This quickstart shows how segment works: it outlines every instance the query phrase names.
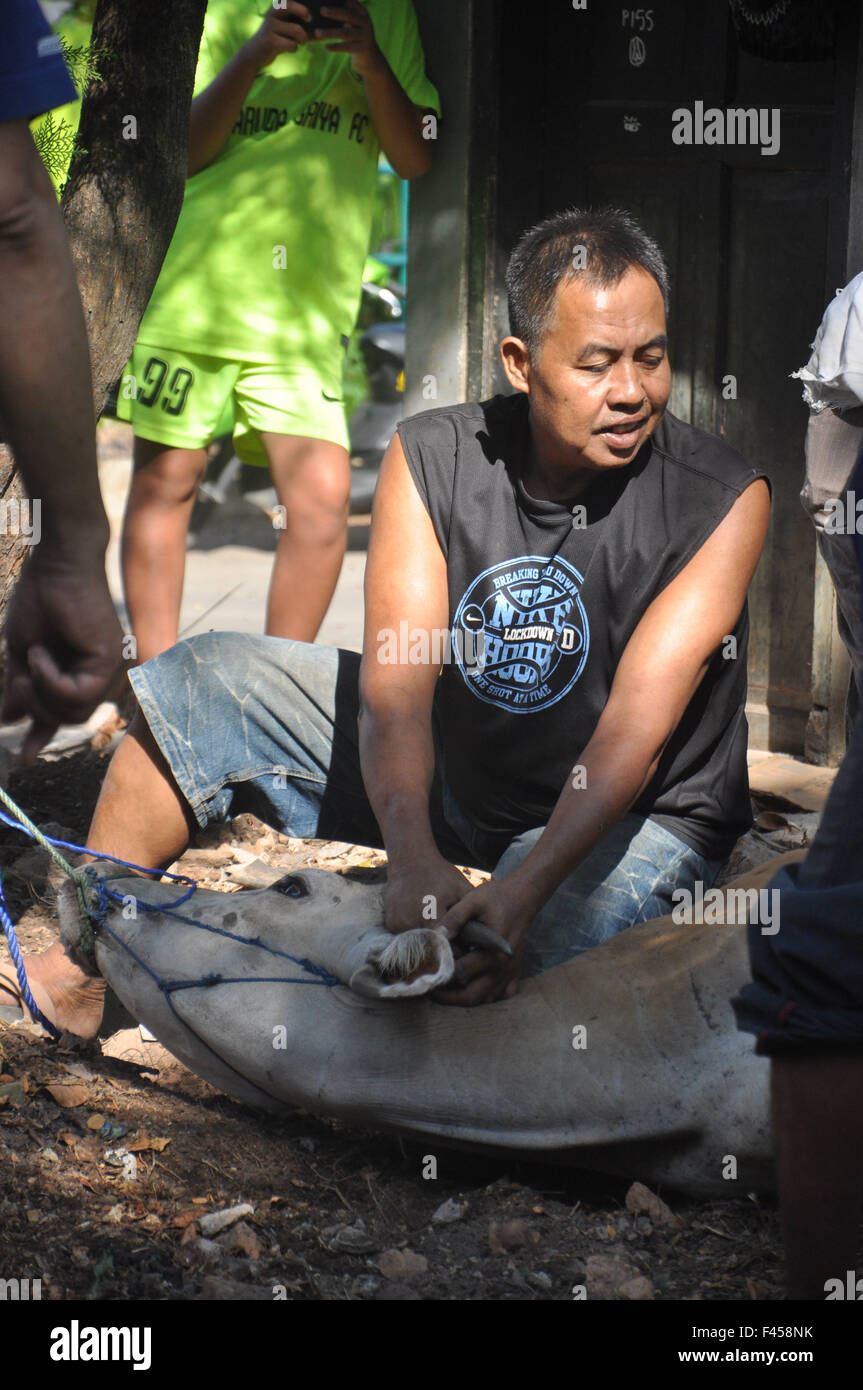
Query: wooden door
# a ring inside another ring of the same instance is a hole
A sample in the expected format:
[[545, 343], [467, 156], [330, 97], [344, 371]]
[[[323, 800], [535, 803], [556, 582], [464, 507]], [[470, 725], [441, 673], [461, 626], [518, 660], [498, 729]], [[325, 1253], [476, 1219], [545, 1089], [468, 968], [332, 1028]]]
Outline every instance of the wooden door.
[[[534, 221], [568, 205], [614, 204], [629, 209], [659, 242], [667, 258], [672, 286], [670, 329], [674, 384], [670, 408], [684, 419], [722, 436], [771, 476], [774, 505], [769, 538], [751, 591], [750, 718], [752, 744], [802, 755], [813, 698], [813, 645], [831, 635], [814, 633], [815, 535], [799, 502], [807, 410], [791, 373], [805, 362], [826, 302], [855, 270], [846, 260], [852, 114], [857, 57], [858, 6], [855, 0], [820, 5], [822, 55], [802, 61], [744, 51], [727, 0], [660, 0], [642, 10], [589, 0], [584, 10], [559, 0], [535, 7], [505, 4], [496, 10], [498, 59], [494, 217], [490, 224], [482, 352], [475, 352], [471, 395], [501, 388], [492, 338], [507, 330], [501, 273], [517, 235]], [[674, 132], [683, 133], [682, 109], [697, 117], [696, 102], [704, 113], [743, 108], [762, 112], [768, 154], [760, 143], [675, 143]]]

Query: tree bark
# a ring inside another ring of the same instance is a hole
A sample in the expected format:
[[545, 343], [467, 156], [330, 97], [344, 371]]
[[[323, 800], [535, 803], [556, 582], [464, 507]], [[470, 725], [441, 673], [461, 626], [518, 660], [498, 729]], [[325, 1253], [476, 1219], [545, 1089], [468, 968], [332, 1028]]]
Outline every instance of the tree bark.
[[[98, 0], [91, 43], [99, 51], [98, 76], [84, 94], [78, 137], [61, 205], [77, 273], [89, 338], [96, 419], [102, 414], [109, 389], [127, 361], [179, 215], [188, 168], [189, 110], [207, 0]], [[0, 527], [0, 619], [27, 549], [19, 535], [3, 535]], [[24, 494], [9, 449], [0, 444], [0, 499], [7, 501]]]

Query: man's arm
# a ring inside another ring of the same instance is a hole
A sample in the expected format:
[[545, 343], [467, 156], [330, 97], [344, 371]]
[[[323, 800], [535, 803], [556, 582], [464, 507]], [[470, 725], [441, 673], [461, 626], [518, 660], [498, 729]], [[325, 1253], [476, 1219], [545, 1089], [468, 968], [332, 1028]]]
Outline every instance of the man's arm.
[[656, 772], [662, 754], [723, 639], [735, 626], [764, 543], [769, 516], [769, 492], [760, 479], [748, 487], [687, 566], [651, 604], [629, 641], [616, 671], [609, 698], [591, 739], [578, 759], [584, 775], [567, 781], [547, 825], [530, 853], [507, 877], [474, 890], [447, 914], [444, 924], [452, 936], [474, 915], [498, 931], [514, 948], [513, 961], [477, 954], [460, 961], [459, 977], [471, 987], [442, 996], [453, 1002], [476, 1003], [514, 993], [531, 922], [543, 904], [638, 798]]
[[[364, 782], [383, 837], [388, 856], [387, 926], [394, 932], [428, 924], [433, 918], [422, 916], [423, 899], [432, 896], [440, 917], [468, 889], [468, 882], [440, 855], [433, 837], [429, 811], [429, 794], [435, 767], [430, 711], [439, 670], [431, 663], [411, 664], [405, 651], [393, 652], [402, 624], [426, 635], [431, 649], [433, 632], [446, 630], [448, 618], [446, 564], [431, 523], [409, 471], [398, 434], [385, 452], [375, 496], [365, 581], [365, 635], [360, 681], [361, 701], [359, 744]], [[388, 659], [400, 654], [402, 661]]]
[[325, 45], [330, 51], [349, 52], [355, 70], [364, 82], [372, 120], [379, 143], [394, 172], [405, 180], [422, 176], [430, 170], [432, 163], [431, 141], [423, 138], [423, 110], [410, 101], [376, 42], [371, 14], [355, 0], [349, 0], [345, 7], [322, 7], [322, 15], [344, 23], [344, 36]]
[[35, 722], [25, 745], [24, 758], [33, 757], [61, 722], [77, 722], [88, 717], [103, 696], [120, 663], [120, 631], [105, 579], [104, 557], [109, 531], [98, 482], [89, 351], [76, 277], [55, 194], [25, 120], [0, 122], [0, 323], [0, 417], [35, 509], [38, 502], [41, 538], [29, 557], [8, 608], [5, 625], [9, 654], [2, 718], [12, 721], [30, 714]]
[[291, 20], [292, 14], [310, 22], [310, 13], [299, 0], [284, 0], [284, 4], [268, 12], [256, 34], [233, 56], [210, 84], [192, 100], [190, 115], [189, 177], [194, 175], [213, 161], [225, 144], [238, 117], [246, 97], [258, 73], [283, 52], [295, 52], [299, 46], [309, 41], [309, 35], [301, 25]]

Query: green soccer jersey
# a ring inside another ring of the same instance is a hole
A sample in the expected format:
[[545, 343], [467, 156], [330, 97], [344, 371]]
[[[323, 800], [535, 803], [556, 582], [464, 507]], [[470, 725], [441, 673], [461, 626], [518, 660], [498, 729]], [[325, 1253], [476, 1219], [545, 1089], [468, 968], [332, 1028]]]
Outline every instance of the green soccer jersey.
[[[178, 223], [139, 332], [139, 342], [249, 361], [284, 362], [301, 354], [308, 364], [331, 362], [355, 321], [376, 196], [376, 173], [379, 151], [364, 87], [345, 53], [332, 53], [317, 42], [278, 56], [254, 81], [230, 137], [213, 162], [189, 179]], [[437, 90], [427, 79], [412, 0], [367, 0], [378, 44], [409, 99], [419, 107], [439, 109]], [[195, 80], [197, 95], [259, 27], [265, 9], [260, 0], [210, 0]]]

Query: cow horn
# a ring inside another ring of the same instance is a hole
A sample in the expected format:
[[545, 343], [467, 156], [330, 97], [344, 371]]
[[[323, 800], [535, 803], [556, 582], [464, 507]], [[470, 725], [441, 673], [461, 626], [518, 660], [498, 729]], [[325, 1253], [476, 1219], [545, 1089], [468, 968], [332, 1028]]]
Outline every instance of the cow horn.
[[512, 947], [497, 931], [477, 919], [472, 919], [465, 924], [458, 936], [457, 940], [462, 944], [481, 949], [502, 953], [511, 957], [513, 953]]

